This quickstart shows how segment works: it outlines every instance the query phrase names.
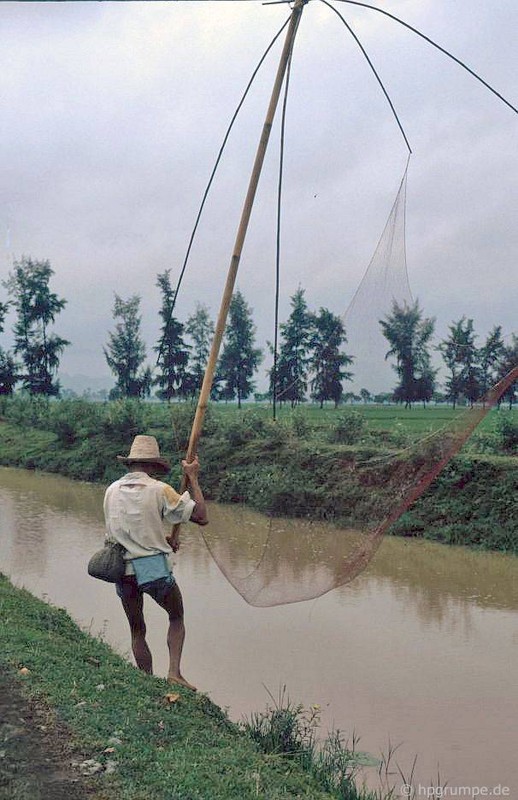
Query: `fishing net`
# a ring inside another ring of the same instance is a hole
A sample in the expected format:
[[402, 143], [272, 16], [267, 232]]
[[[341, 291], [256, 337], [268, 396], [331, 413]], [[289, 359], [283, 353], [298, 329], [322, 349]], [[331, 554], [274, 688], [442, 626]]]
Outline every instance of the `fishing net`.
[[[267, 506], [284, 518], [252, 516], [243, 511], [242, 531], [235, 532], [235, 507], [226, 511], [224, 507], [214, 509], [210, 525], [203, 529], [202, 536], [213, 559], [233, 587], [252, 606], [267, 607], [311, 600], [350, 582], [367, 567], [387, 531], [426, 490], [453, 456], [457, 454], [474, 430], [518, 377], [518, 366], [471, 408], [459, 411], [444, 427], [405, 446], [397, 446], [393, 433], [380, 431], [378, 441], [371, 430], [359, 446], [344, 444], [331, 446], [315, 438], [305, 442], [292, 431], [292, 443], [284, 441], [279, 449], [258, 431], [257, 451], [258, 468], [268, 462], [275, 501]], [[353, 368], [356, 386], [374, 393], [394, 388], [395, 375], [385, 357], [389, 346], [378, 322], [390, 313], [394, 302], [412, 304], [405, 254], [405, 218], [408, 162], [392, 209], [371, 261], [344, 318], [348, 340], [347, 351], [355, 356]], [[228, 482], [234, 485], [233, 501], [239, 500], [241, 478], [254, 485], [253, 466], [246, 475], [242, 470], [247, 461], [246, 457], [233, 477], [229, 468]], [[322, 485], [305, 487], [303, 478], [312, 470], [322, 477]], [[309, 507], [311, 519], [340, 520], [341, 528], [314, 524], [307, 519]], [[285, 519], [289, 515], [306, 519]]]
[[[314, 525], [306, 520], [264, 519], [243, 520], [243, 531], [238, 535], [229, 535], [225, 523], [225, 508], [218, 508], [216, 522], [201, 530], [205, 543], [219, 568], [238, 593], [252, 606], [267, 607], [313, 599], [349, 582], [363, 571], [377, 550], [386, 531], [425, 491], [452, 457], [459, 451], [474, 430], [507, 390], [518, 378], [518, 366], [491, 389], [484, 399], [473, 407], [461, 412], [447, 425], [403, 450], [386, 454], [362, 452], [355, 448], [344, 446], [326, 485], [322, 488], [331, 505], [330, 510], [351, 521], [344, 529]], [[326, 456], [315, 447], [314, 461]]]
[[405, 243], [406, 192], [408, 167], [408, 162], [386, 224], [371, 260], [355, 294], [343, 317], [347, 338], [347, 352], [354, 356], [352, 387], [357, 391], [364, 387], [373, 394], [391, 391], [394, 383], [394, 372], [385, 358], [389, 346], [378, 322], [391, 312], [395, 300], [400, 305], [411, 304], [413, 300], [408, 277]]
[[[341, 527], [317, 525], [308, 520], [243, 516], [242, 531], [236, 534], [231, 517], [226, 524], [225, 507], [215, 509], [215, 519], [202, 533], [206, 546], [221, 571], [246, 602], [253, 606], [266, 607], [311, 600], [351, 581], [367, 567], [387, 531], [428, 488], [451, 458], [457, 454], [474, 430], [518, 377], [518, 366], [471, 408], [459, 412], [442, 428], [398, 450], [390, 433], [379, 431], [379, 440], [371, 433], [360, 446], [345, 445], [330, 449], [316, 439], [303, 454], [296, 439], [291, 443], [296, 453], [271, 451], [271, 481], [277, 483], [275, 513], [303, 517], [311, 506], [311, 518], [340, 519]], [[392, 209], [371, 261], [344, 317], [347, 336], [347, 352], [354, 354], [354, 382], [357, 389], [366, 388], [372, 393], [389, 391], [394, 386], [395, 374], [384, 357], [389, 347], [378, 322], [390, 313], [394, 302], [412, 304], [405, 252], [405, 228], [407, 164]], [[305, 460], [304, 468], [325, 475], [320, 491], [313, 487], [305, 490], [300, 475], [292, 471], [293, 463]], [[294, 507], [293, 497], [298, 491], [302, 499], [300, 509]], [[292, 492], [289, 484], [292, 473], [294, 477]], [[283, 506], [283, 491], [288, 502]]]
[[[291, 458], [286, 442], [281, 455], [269, 442], [263, 442], [271, 467], [271, 483], [278, 486], [276, 510], [279, 514], [297, 516], [297, 509], [282, 504], [282, 491], [289, 497], [293, 463], [304, 455], [306, 474], [315, 466], [323, 476], [321, 490], [313, 486], [304, 498], [304, 508], [310, 508], [314, 517], [341, 519], [342, 529], [322, 528], [306, 521], [248, 520], [241, 533], [229, 534], [225, 526], [224, 509], [215, 509], [220, 521], [203, 528], [202, 535], [212, 557], [231, 584], [249, 604], [260, 607], [280, 605], [313, 599], [349, 582], [363, 571], [375, 553], [386, 531], [425, 491], [452, 457], [459, 451], [475, 428], [518, 376], [518, 366], [495, 386], [480, 403], [460, 414], [441, 430], [401, 450], [388, 440], [385, 447], [335, 446], [331, 457], [323, 442], [304, 454], [295, 437], [292, 443], [298, 458]], [[411, 305], [413, 300], [408, 279], [405, 249], [405, 218], [407, 165], [391, 213], [367, 270], [344, 316], [348, 353], [354, 355], [354, 389], [366, 388], [371, 393], [386, 392], [394, 387], [394, 374], [385, 356], [389, 347], [378, 322], [391, 313], [394, 303]], [[226, 285], [232, 289], [256, 186], [256, 166], [262, 164], [267, 137], [258, 151]], [[283, 70], [292, 61], [287, 37], [294, 36], [302, 5], [296, 3], [283, 52]], [[281, 127], [281, 161], [279, 176], [277, 238], [277, 277], [280, 260], [280, 219], [284, 117]], [[253, 485], [253, 469], [245, 459], [234, 476], [228, 474], [229, 482], [235, 481], [238, 496], [239, 475], [248, 469], [247, 480]], [[209, 382], [205, 380], [198, 406], [201, 418], [207, 402]], [[188, 452], [194, 452], [198, 434], [195, 419]], [[292, 494], [306, 494], [302, 483], [293, 486]], [[225, 319], [227, 308], [225, 295], [218, 320]], [[275, 88], [277, 102], [282, 81], [276, 81]], [[268, 118], [262, 133], [270, 130], [272, 119]], [[327, 457], [329, 461], [329, 471], [322, 468]], [[272, 94], [269, 111], [274, 107]], [[288, 82], [286, 78], [285, 109]]]

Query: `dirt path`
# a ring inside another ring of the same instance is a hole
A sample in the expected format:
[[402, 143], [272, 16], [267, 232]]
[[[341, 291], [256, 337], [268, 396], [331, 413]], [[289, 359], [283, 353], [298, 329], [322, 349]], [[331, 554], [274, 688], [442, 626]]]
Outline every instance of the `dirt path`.
[[71, 747], [69, 737], [63, 726], [58, 724], [50, 711], [41, 704], [28, 701], [21, 693], [18, 684], [0, 669], [0, 800], [62, 800], [83, 800], [102, 797], [81, 773], [78, 765], [87, 757]]

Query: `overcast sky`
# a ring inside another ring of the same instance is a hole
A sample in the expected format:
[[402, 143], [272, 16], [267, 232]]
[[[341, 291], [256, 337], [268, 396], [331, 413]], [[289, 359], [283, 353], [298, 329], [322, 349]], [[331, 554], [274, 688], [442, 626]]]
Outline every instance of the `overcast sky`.
[[[289, 12], [288, 5], [262, 5], [260, 0], [180, 2], [0, 3], [0, 93], [2, 106], [0, 132], [0, 225], [3, 278], [15, 256], [49, 259], [55, 272], [52, 288], [68, 300], [55, 329], [72, 342], [62, 359], [62, 371], [97, 376], [110, 375], [101, 350], [112, 328], [113, 295], [142, 295], [143, 333], [150, 350], [159, 332], [157, 273], [171, 267], [173, 282], [178, 275], [201, 196], [232, 113], [259, 58]], [[410, 32], [375, 11], [334, 2], [365, 45], [394, 102], [414, 152], [408, 177], [407, 252], [410, 285], [428, 316], [436, 316], [438, 335], [463, 314], [472, 317], [481, 336], [498, 323], [507, 334], [516, 329], [518, 228], [518, 117], [458, 66]], [[289, 299], [300, 283], [311, 308], [326, 307], [343, 314], [368, 264], [392, 206], [406, 161], [406, 148], [386, 102], [355, 42], [332, 10], [314, 0], [304, 10], [294, 53], [287, 119], [281, 293], [281, 320], [289, 314]], [[216, 316], [250, 171], [280, 51], [280, 43], [268, 59], [236, 125], [206, 208], [178, 304], [178, 317], [185, 322], [199, 300]], [[517, 0], [371, 0], [426, 33], [477, 71], [514, 104], [518, 105]], [[273, 295], [275, 256], [275, 214], [279, 140], [277, 119], [239, 272], [238, 285], [253, 308], [260, 346], [273, 337]], [[11, 346], [8, 330], [0, 343]]]

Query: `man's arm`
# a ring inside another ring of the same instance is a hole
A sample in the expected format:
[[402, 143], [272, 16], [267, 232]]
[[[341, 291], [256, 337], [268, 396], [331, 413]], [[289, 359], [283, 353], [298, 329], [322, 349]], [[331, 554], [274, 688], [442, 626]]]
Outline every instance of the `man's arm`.
[[195, 503], [193, 511], [189, 520], [201, 526], [208, 524], [207, 510], [205, 500], [200, 486], [198, 480], [200, 465], [196, 455], [193, 461], [189, 463], [182, 461], [182, 469], [187, 478], [190, 490], [190, 494]]
[[[196, 455], [194, 459], [190, 464], [182, 460], [182, 468], [187, 480], [190, 490], [191, 498], [195, 503], [189, 520], [201, 526], [208, 524], [207, 509], [201, 488], [198, 481], [198, 477], [200, 465]], [[170, 544], [173, 552], [177, 552], [180, 546], [179, 533], [179, 525], [175, 525], [170, 535], [166, 537], [166, 541]]]

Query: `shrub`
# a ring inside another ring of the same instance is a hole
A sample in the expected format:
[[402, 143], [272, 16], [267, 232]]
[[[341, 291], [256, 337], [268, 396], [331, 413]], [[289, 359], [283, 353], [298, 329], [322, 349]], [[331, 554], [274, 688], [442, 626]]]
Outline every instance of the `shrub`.
[[307, 414], [300, 410], [295, 410], [290, 417], [290, 427], [298, 438], [306, 438], [311, 434], [312, 430]]
[[8, 400], [5, 409], [5, 416], [7, 420], [20, 427], [36, 427], [42, 429], [47, 428], [50, 402], [48, 398], [44, 397], [31, 397], [27, 395], [18, 395]]
[[245, 411], [244, 413], [231, 421], [226, 421], [221, 427], [220, 432], [227, 440], [230, 446], [234, 447], [238, 447], [258, 438], [264, 438], [268, 433], [271, 427], [271, 423], [262, 415], [254, 411]]
[[105, 412], [102, 422], [102, 430], [106, 437], [113, 440], [129, 442], [138, 434], [143, 432], [144, 427], [144, 411], [142, 403], [137, 400], [127, 400], [121, 400], [111, 401], [104, 406]]
[[353, 410], [348, 410], [339, 413], [334, 423], [329, 430], [329, 440], [334, 443], [347, 444], [354, 444], [360, 440], [365, 431], [366, 425], [365, 417], [357, 411]]
[[269, 510], [271, 506], [272, 493], [277, 485], [280, 478], [280, 469], [274, 465], [251, 465], [226, 469], [222, 476], [217, 489], [217, 499], [222, 502], [241, 503], [249, 503], [260, 510]]
[[[185, 452], [187, 448], [195, 414], [196, 406], [185, 403], [180, 404], [171, 404], [169, 408], [169, 426], [171, 430], [172, 439], [177, 450], [181, 452]], [[210, 419], [209, 409], [207, 410], [205, 419]]]
[[102, 408], [91, 402], [77, 399], [75, 400], [64, 400], [52, 403], [49, 407], [48, 420], [47, 419], [48, 429], [55, 433], [59, 444], [64, 447], [69, 447], [77, 442], [97, 434], [100, 430], [102, 418]]
[[518, 453], [518, 420], [513, 414], [513, 412], [500, 412], [496, 425], [496, 431], [501, 443], [502, 449], [508, 453]]

